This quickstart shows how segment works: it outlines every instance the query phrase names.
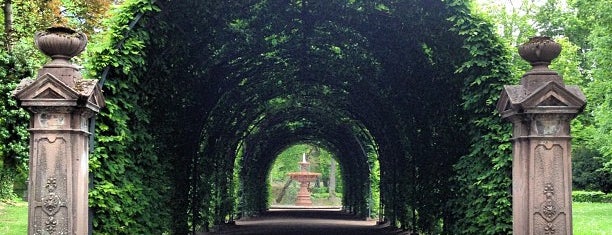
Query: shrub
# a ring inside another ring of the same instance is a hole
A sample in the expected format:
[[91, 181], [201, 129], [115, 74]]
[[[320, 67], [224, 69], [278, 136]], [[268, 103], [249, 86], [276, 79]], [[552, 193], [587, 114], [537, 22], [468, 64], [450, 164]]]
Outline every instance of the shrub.
[[323, 187], [315, 187], [311, 189], [311, 191], [313, 194], [316, 193], [328, 193], [328, 187], [321, 186]]
[[601, 153], [594, 149], [578, 147], [572, 150], [572, 162], [573, 188], [580, 190], [596, 191], [600, 190], [604, 191], [606, 182], [609, 185], [612, 180], [606, 176], [604, 171], [598, 170], [604, 167]]
[[593, 202], [602, 203], [612, 203], [612, 194], [606, 194], [600, 191], [574, 191], [572, 194], [572, 201], [575, 202], [590, 202], [595, 203]]
[[13, 192], [13, 180], [14, 174], [12, 174], [7, 170], [3, 169], [0, 165], [0, 200], [2, 200], [11, 199], [15, 197], [15, 194]]
[[312, 194], [311, 194], [313, 198], [322, 198], [326, 199], [329, 198], [329, 193], [314, 193]]

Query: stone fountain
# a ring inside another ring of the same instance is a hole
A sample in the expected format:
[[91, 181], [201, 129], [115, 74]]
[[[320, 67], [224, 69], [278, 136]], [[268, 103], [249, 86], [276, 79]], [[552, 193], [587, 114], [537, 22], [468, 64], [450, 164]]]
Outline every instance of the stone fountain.
[[300, 182], [300, 189], [297, 195], [297, 199], [295, 203], [296, 206], [311, 206], [312, 202], [310, 196], [311, 195], [308, 189], [310, 182], [314, 181], [321, 176], [321, 173], [313, 173], [308, 171], [308, 167], [310, 163], [306, 161], [306, 157], [305, 152], [302, 157], [302, 161], [299, 162], [300, 166], [300, 172], [291, 172], [287, 174], [293, 180]]

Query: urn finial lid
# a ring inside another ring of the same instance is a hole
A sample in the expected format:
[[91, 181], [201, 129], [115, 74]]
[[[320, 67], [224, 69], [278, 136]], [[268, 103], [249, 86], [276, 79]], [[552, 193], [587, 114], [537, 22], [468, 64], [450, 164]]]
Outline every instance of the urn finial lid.
[[48, 28], [44, 31], [37, 32], [35, 35], [35, 44], [44, 54], [52, 58], [54, 61], [59, 60], [65, 63], [73, 57], [79, 55], [85, 48], [88, 41], [85, 34], [63, 26], [57, 26]]

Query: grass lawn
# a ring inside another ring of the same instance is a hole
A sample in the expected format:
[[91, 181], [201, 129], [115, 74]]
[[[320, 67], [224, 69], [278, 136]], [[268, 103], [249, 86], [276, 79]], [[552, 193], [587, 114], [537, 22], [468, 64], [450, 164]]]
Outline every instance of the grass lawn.
[[575, 202], [572, 204], [574, 233], [576, 235], [612, 235], [612, 203], [583, 203]]
[[[612, 235], [612, 203], [583, 203], [573, 202], [573, 217], [574, 235]], [[4, 202], [0, 202], [0, 234], [5, 235], [20, 235], [27, 234], [27, 203], [22, 201], [8, 203]]]
[[27, 234], [27, 220], [28, 218], [27, 203], [23, 201], [8, 202], [4, 202], [0, 201], [0, 234], [7, 235], [22, 235]]

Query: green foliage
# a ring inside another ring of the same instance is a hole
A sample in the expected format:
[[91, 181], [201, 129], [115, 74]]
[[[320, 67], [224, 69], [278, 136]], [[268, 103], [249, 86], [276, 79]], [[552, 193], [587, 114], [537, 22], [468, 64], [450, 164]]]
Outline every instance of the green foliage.
[[[113, 170], [126, 173], [138, 168], [127, 156], [152, 157], [168, 160], [175, 169], [174, 232], [184, 234], [188, 226], [193, 230], [203, 230], [239, 215], [254, 215], [268, 207], [266, 182], [269, 177], [274, 158], [286, 146], [302, 142], [311, 142], [326, 148], [337, 157], [343, 177], [343, 206], [350, 212], [364, 216], [381, 205], [380, 215], [398, 225], [425, 233], [461, 231], [452, 212], [473, 228], [497, 224], [486, 233], [509, 232], [509, 185], [508, 128], [491, 112], [501, 85], [507, 83], [508, 57], [486, 23], [470, 16], [469, 9], [461, 3], [412, 1], [388, 2], [364, 1], [288, 2], [284, 1], [176, 2], [162, 1], [163, 11], [145, 18], [155, 20], [156, 24], [139, 24], [126, 38], [123, 31], [111, 28], [111, 39], [89, 69], [99, 74], [103, 66], [111, 65], [107, 95], [109, 99], [108, 113], [102, 113], [99, 128], [100, 138], [95, 167], [112, 170], [110, 160], [121, 164]], [[125, 29], [134, 13], [147, 7], [117, 13], [116, 27]], [[109, 193], [98, 200], [106, 200], [123, 192], [114, 190], [115, 183], [96, 189], [101, 193]], [[142, 140], [163, 140], [147, 149], [133, 136], [141, 136]], [[185, 12], [197, 12], [199, 17], [174, 17]], [[455, 174], [462, 183], [459, 189], [452, 187]], [[104, 169], [98, 179], [114, 179]], [[111, 220], [109, 216], [99, 220], [111, 224], [126, 218]], [[113, 46], [122, 41], [126, 43], [121, 50], [112, 50]], [[465, 208], [473, 210], [468, 216], [459, 216]], [[454, 207], [446, 204], [454, 198], [460, 206]], [[115, 205], [118, 200], [113, 200], [98, 205]], [[147, 37], [147, 33], [169, 37]], [[475, 211], [486, 211], [476, 216]]]
[[14, 174], [10, 171], [6, 169], [2, 168], [0, 168], [0, 201], [14, 199], [16, 196], [13, 191], [14, 179], [15, 178]]
[[156, 140], [149, 130], [150, 112], [145, 108], [147, 96], [141, 95], [140, 83], [145, 73], [145, 45], [149, 38], [148, 34], [141, 27], [146, 24], [146, 20], [139, 21], [135, 30], [123, 27], [133, 20], [137, 13], [149, 14], [158, 10], [150, 1], [127, 1], [114, 13], [114, 17], [107, 23], [112, 26], [104, 35], [106, 42], [90, 46], [89, 51], [90, 55], [86, 63], [90, 77], [98, 77], [107, 66], [113, 66], [116, 72], [110, 73], [104, 85], [104, 94], [106, 98], [106, 106], [98, 116], [96, 128], [96, 147], [90, 158], [90, 168], [94, 186], [90, 191], [90, 207], [94, 214], [93, 226], [95, 234], [159, 234], [170, 230], [170, 209], [168, 205], [171, 188], [168, 179], [168, 167], [155, 151], [156, 147]]
[[[511, 204], [510, 189], [511, 149], [508, 141], [510, 136], [510, 125], [502, 123], [494, 108], [503, 84], [510, 84], [512, 80], [507, 52], [499, 40], [492, 33], [492, 25], [479, 18], [468, 15], [467, 8], [463, 9], [450, 19], [456, 24], [454, 28], [461, 35], [465, 35], [465, 43], [469, 52], [473, 56], [471, 60], [464, 63], [456, 72], [469, 74], [465, 84], [463, 95], [464, 102], [463, 106], [466, 111], [473, 115], [470, 120], [471, 126], [467, 131], [471, 139], [471, 145], [469, 154], [460, 159], [455, 166], [457, 187], [457, 198], [449, 205], [453, 208], [457, 221], [452, 231], [459, 234], [511, 234]], [[462, 6], [461, 2], [457, 1], [452, 4]]]
[[6, 199], [13, 195], [13, 186], [15, 183], [22, 184], [26, 181], [28, 174], [28, 156], [29, 158], [28, 138], [29, 134], [27, 130], [29, 115], [26, 111], [17, 106], [17, 101], [12, 97], [12, 93], [21, 79], [28, 77], [32, 77], [32, 64], [37, 61], [24, 57], [24, 51], [33, 50], [33, 48], [26, 49], [20, 46], [10, 53], [0, 50], [0, 144], [0, 176], [0, 199]]
[[[612, 73], [609, 69], [612, 65], [612, 37], [609, 33], [612, 27], [609, 23], [612, 19], [610, 2], [605, 0], [599, 0], [597, 1], [576, 1], [572, 3], [578, 10], [578, 18], [590, 31], [586, 40], [590, 49], [587, 53], [588, 62], [592, 67], [589, 68], [592, 81], [586, 88], [585, 92], [592, 105], [587, 111], [593, 118], [593, 124], [595, 131], [592, 139], [595, 144], [595, 146], [603, 156], [604, 166], [599, 170], [608, 177], [612, 176], [612, 112], [610, 112], [612, 105], [612, 82], [610, 79]], [[608, 185], [601, 190], [608, 192], [612, 192], [612, 185]]]
[[572, 174], [573, 188], [580, 190], [601, 190], [610, 189], [612, 184], [612, 176], [604, 170], [605, 160], [599, 151], [595, 149], [576, 146], [572, 152]]
[[612, 203], [612, 194], [608, 194], [598, 191], [573, 191], [572, 194], [572, 201], [575, 202], [581, 202], [600, 203]]

